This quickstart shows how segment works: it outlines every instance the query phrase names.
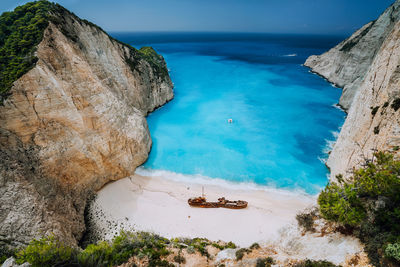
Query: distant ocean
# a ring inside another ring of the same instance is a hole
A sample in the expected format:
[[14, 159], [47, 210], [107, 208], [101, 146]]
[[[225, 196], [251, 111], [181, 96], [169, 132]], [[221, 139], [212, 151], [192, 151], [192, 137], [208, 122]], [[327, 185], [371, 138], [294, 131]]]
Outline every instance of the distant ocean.
[[164, 172], [177, 177], [202, 177], [208, 179], [217, 178], [233, 182], [266, 186], [280, 189], [297, 190], [315, 195], [327, 182], [328, 171], [324, 163], [331, 145], [344, 121], [345, 114], [333, 105], [339, 101], [341, 90], [334, 87], [302, 66], [309, 55], [322, 53], [340, 42], [345, 37], [265, 34], [191, 33], [113, 33], [114, 37], [137, 48], [150, 45], [165, 57], [174, 86], [175, 99], [148, 116], [148, 121], [153, 143], [149, 158], [140, 171], [147, 174]]

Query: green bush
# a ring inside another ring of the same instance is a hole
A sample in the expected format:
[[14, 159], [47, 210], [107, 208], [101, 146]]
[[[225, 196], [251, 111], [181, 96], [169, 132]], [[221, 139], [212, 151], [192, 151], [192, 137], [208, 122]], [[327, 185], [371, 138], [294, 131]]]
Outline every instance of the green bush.
[[37, 46], [43, 38], [43, 33], [48, 24], [48, 13], [55, 5], [47, 1], [42, 0], [33, 2], [17, 7], [13, 12], [4, 12], [0, 17], [0, 103], [5, 98], [14, 81], [29, 71], [37, 63], [37, 58], [34, 54]]
[[192, 251], [191, 247], [192, 248], [200, 252], [201, 254], [201, 255], [209, 257], [209, 254], [206, 248], [209, 245], [211, 245], [211, 242], [208, 240], [204, 238], [196, 238], [192, 239], [184, 239], [180, 241], [188, 246], [188, 251], [190, 254], [189, 250]]
[[27, 247], [16, 254], [18, 264], [28, 262], [34, 266], [88, 266], [92, 267], [97, 266], [110, 266], [119, 265], [126, 262], [133, 256], [144, 257], [148, 258], [149, 266], [169, 266], [168, 262], [162, 260], [162, 256], [167, 256], [169, 252], [166, 247], [170, 241], [157, 235], [141, 232], [137, 233], [127, 232], [122, 232], [110, 242], [103, 241], [96, 244], [90, 244], [84, 250], [76, 248], [72, 248], [64, 245], [53, 237], [43, 238], [39, 240], [33, 240]]
[[[29, 262], [33, 267], [40, 266], [81, 266], [85, 267], [108, 266], [120, 265], [126, 262], [132, 257], [136, 257], [139, 259], [147, 258], [149, 266], [174, 266], [163, 259], [170, 254], [168, 247], [176, 247], [177, 244], [186, 245], [188, 253], [193, 253], [197, 250], [204, 256], [210, 257], [206, 247], [210, 245], [215, 244], [204, 238], [184, 239], [174, 239], [171, 241], [160, 236], [144, 232], [129, 232], [121, 231], [121, 233], [110, 241], [101, 241], [95, 244], [89, 244], [85, 249], [77, 248], [72, 248], [63, 244], [54, 237], [48, 237], [37, 240], [33, 240], [27, 247], [20, 251], [4, 257], [4, 260], [10, 256], [15, 256], [19, 264]], [[185, 263], [185, 258], [179, 254], [172, 259], [178, 263]], [[229, 243], [225, 246], [234, 247], [234, 243]], [[244, 253], [251, 251], [247, 249], [240, 249]]]
[[237, 247], [236, 244], [232, 243], [234, 242], [229, 242], [225, 245], [225, 249], [229, 248], [234, 249], [238, 248]]
[[220, 250], [223, 250], [225, 247], [219, 244], [214, 242], [214, 243], [211, 244], [212, 246]]
[[10, 250], [6, 245], [0, 245], [0, 267], [2, 263], [3, 264], [4, 261], [10, 257], [15, 256], [15, 252], [14, 250]]
[[361, 200], [358, 196], [357, 192], [354, 184], [345, 184], [343, 187], [335, 183], [330, 183], [320, 194], [318, 200], [320, 211], [323, 217], [328, 220], [340, 223], [345, 225], [354, 226], [358, 225], [361, 221], [365, 219], [366, 213]]
[[337, 267], [336, 265], [330, 262], [326, 261], [316, 261], [307, 259], [307, 260], [294, 264], [293, 267]]
[[337, 177], [338, 183], [329, 183], [319, 196], [318, 201], [320, 212], [325, 219], [338, 223], [343, 226], [353, 228], [355, 233], [365, 245], [365, 249], [368, 254], [370, 261], [376, 266], [385, 266], [382, 252], [385, 246], [390, 243], [397, 242], [400, 236], [400, 161], [394, 159], [392, 154], [379, 152], [375, 156], [373, 160], [366, 161], [365, 166], [355, 171], [353, 175], [349, 181], [345, 182], [341, 176]]
[[179, 255], [175, 255], [177, 256], [174, 256], [174, 262], [181, 264], [183, 264], [187, 261], [186, 260], [183, 256]]
[[275, 264], [275, 262], [272, 257], [268, 257], [266, 258], [258, 258], [256, 262], [256, 267], [269, 267], [274, 264]]
[[200, 252], [201, 255], [209, 257], [210, 256], [208, 252], [206, 247], [208, 246], [212, 246], [221, 250], [228, 248], [236, 248], [236, 245], [232, 242], [230, 242], [224, 245], [220, 245], [220, 244], [214, 242], [210, 242], [208, 239], [202, 238], [195, 238], [191, 239], [187, 238], [182, 238], [184, 239], [173, 239], [173, 242], [177, 244], [182, 243], [186, 245], [188, 253], [192, 254], [196, 251]]
[[188, 246], [187, 248], [187, 252], [190, 254], [194, 254], [196, 251], [194, 247], [192, 246]]
[[49, 237], [38, 240], [34, 240], [23, 250], [19, 251], [16, 255], [17, 259], [17, 263], [21, 264], [25, 262], [29, 262], [33, 267], [48, 266], [59, 266], [71, 263], [72, 259], [74, 259], [77, 252], [76, 250], [64, 245], [57, 240], [53, 237]]
[[6, 261], [8, 258], [9, 257], [3, 254], [1, 255], [0, 256], [0, 264], [3, 264], [5, 260]]
[[237, 261], [241, 260], [244, 256], [246, 253], [250, 252], [250, 250], [245, 248], [241, 248], [235, 252], [236, 258]]
[[261, 246], [257, 243], [253, 243], [249, 248], [252, 250], [255, 249], [259, 249], [260, 247]]
[[389, 258], [392, 258], [399, 262], [400, 262], [400, 243], [396, 243], [392, 244], [388, 244], [388, 245], [385, 250], [385, 256]]
[[87, 248], [77, 255], [78, 261], [81, 266], [91, 266], [110, 265], [113, 260], [113, 250], [111, 246], [108, 242], [103, 241], [96, 244], [91, 244], [86, 247]]
[[160, 77], [163, 77], [168, 76], [168, 71], [165, 65], [163, 57], [156, 52], [152, 47], [148, 47], [147, 46], [140, 48], [138, 51], [140, 56], [147, 61]]

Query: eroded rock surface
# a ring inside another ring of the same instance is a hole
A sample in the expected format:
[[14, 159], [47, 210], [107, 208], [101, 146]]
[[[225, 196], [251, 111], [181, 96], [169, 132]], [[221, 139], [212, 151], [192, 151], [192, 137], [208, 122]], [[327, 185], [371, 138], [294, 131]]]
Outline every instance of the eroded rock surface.
[[339, 103], [345, 110], [349, 109], [357, 91], [364, 79], [372, 63], [386, 39], [391, 33], [396, 24], [400, 19], [400, 2], [396, 1], [393, 5], [388, 8], [378, 19], [367, 24], [357, 31], [350, 37], [322, 55], [314, 56], [309, 57], [305, 63], [305, 66], [310, 67], [312, 71], [324, 77], [329, 81], [339, 87], [343, 88], [343, 93]]
[[35, 67], [15, 82], [10, 92], [11, 94], [0, 108], [0, 204], [0, 243], [13, 247], [25, 244], [33, 238], [53, 233], [62, 240], [70, 244], [76, 244], [85, 229], [83, 214], [88, 196], [108, 182], [133, 174], [136, 168], [146, 160], [151, 147], [151, 140], [145, 116], [150, 112], [173, 98], [172, 84], [163, 58], [155, 53], [150, 55], [151, 60], [147, 60], [136, 50], [113, 39], [95, 25], [81, 20], [64, 9], [59, 9], [55, 15], [59, 19], [55, 22], [51, 20], [36, 51], [38, 60]]
[[341, 99], [341, 105], [348, 108], [348, 116], [326, 164], [331, 168], [331, 179], [338, 174], [349, 175], [353, 168], [358, 168], [367, 159], [371, 159], [374, 151], [392, 151], [399, 156], [400, 137], [400, 1], [396, 1], [392, 6], [387, 9], [377, 21], [368, 24], [358, 31], [351, 37], [323, 55], [310, 57], [305, 64], [315, 72], [325, 77], [330, 81], [345, 88]]

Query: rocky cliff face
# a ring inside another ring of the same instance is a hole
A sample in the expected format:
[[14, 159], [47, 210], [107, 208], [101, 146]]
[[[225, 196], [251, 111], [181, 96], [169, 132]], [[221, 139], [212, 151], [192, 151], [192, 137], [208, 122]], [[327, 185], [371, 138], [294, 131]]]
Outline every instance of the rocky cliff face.
[[400, 2], [396, 1], [393, 5], [386, 10], [378, 19], [367, 24], [353, 34], [352, 36], [322, 55], [309, 57], [304, 65], [311, 68], [313, 72], [317, 73], [339, 87], [343, 88], [343, 93], [339, 103], [345, 110], [349, 109], [357, 91], [360, 87], [373, 61], [377, 55], [384, 42], [388, 37], [400, 19]]
[[130, 175], [146, 160], [151, 147], [151, 140], [145, 117], [150, 112], [173, 98], [172, 84], [163, 58], [149, 48], [143, 53], [113, 39], [98, 27], [77, 17], [59, 6], [51, 15], [58, 19], [50, 21], [36, 52], [38, 60], [34, 68], [14, 82], [9, 95], [0, 109], [0, 243], [15, 246], [28, 243], [32, 238], [52, 233], [71, 244], [76, 244], [84, 232], [84, 210], [88, 196], [110, 181], [119, 179]]
[[345, 88], [341, 99], [341, 104], [348, 109], [348, 116], [337, 141], [329, 157], [327, 164], [331, 170], [332, 179], [338, 174], [348, 174], [354, 167], [358, 167], [363, 163], [365, 158], [371, 158], [374, 150], [387, 151], [392, 151], [399, 155], [400, 141], [400, 28], [400, 0], [396, 2], [384, 12], [379, 19], [368, 24], [336, 47], [321, 56], [311, 56], [306, 63], [313, 71], [325, 77], [330, 81]]

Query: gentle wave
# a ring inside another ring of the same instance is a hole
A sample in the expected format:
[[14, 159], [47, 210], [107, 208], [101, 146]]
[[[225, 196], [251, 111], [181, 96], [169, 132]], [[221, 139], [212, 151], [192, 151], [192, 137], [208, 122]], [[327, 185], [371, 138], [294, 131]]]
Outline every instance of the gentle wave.
[[[316, 195], [309, 194], [301, 189], [284, 189], [278, 188], [272, 185], [267, 186], [261, 185], [251, 182], [236, 182], [230, 181], [220, 178], [213, 178], [197, 174], [195, 175], [190, 175], [172, 172], [172, 171], [161, 170], [157, 170], [146, 168], [142, 166], [136, 169], [136, 174], [143, 176], [150, 177], [161, 177], [175, 182], [197, 184], [202, 185], [206, 185], [217, 186], [233, 190], [252, 191], [263, 191], [271, 193], [277, 193], [283, 195], [289, 195], [291, 196], [296, 195], [311, 198], [315, 197]], [[322, 188], [318, 188], [318, 191], [322, 190]]]
[[345, 112], [345, 111], [339, 104], [335, 104], [331, 106], [343, 112]]
[[295, 54], [289, 54], [283, 56], [285, 57], [295, 57], [298, 55], [294, 53]]
[[326, 143], [322, 151], [325, 154], [323, 155], [325, 156], [317, 158], [324, 164], [326, 164], [327, 160], [329, 156], [329, 153], [332, 151], [335, 144], [338, 138], [340, 131], [341, 128], [339, 128], [338, 131], [333, 131], [331, 132], [333, 139], [326, 139], [325, 141]]

